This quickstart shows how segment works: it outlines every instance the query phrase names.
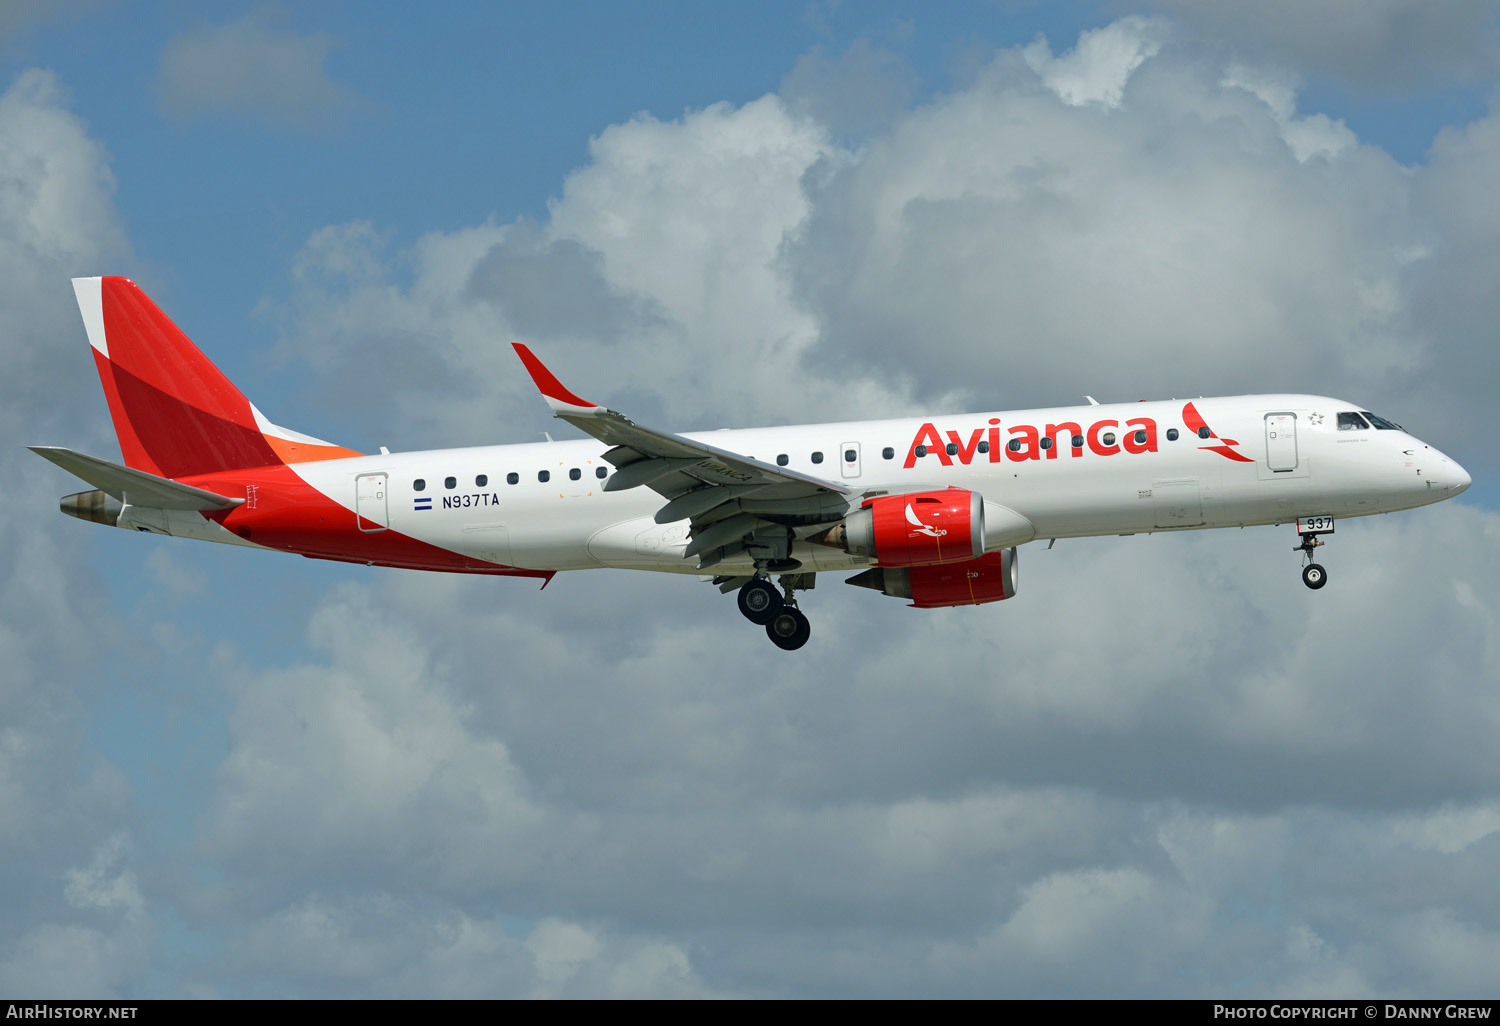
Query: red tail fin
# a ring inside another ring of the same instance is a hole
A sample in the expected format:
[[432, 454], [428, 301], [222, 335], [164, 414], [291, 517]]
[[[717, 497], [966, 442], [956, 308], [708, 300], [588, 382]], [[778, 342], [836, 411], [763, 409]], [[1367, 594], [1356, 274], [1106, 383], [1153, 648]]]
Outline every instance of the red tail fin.
[[273, 426], [132, 281], [122, 277], [74, 278], [75, 291], [127, 467], [173, 478], [219, 471], [360, 455], [356, 452]]

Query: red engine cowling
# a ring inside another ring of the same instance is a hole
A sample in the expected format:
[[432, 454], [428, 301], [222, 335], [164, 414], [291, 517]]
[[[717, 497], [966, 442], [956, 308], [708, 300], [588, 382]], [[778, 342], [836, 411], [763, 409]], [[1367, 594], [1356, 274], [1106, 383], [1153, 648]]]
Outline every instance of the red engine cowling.
[[983, 498], [972, 490], [954, 489], [878, 497], [867, 501], [862, 508], [846, 517], [836, 535], [830, 538], [850, 553], [871, 556], [880, 566], [899, 567], [950, 564], [974, 559], [984, 554]]
[[1018, 576], [1017, 551], [1014, 547], [963, 562], [902, 568], [874, 568], [850, 578], [846, 583], [878, 590], [887, 595], [911, 599], [914, 606], [921, 608], [935, 608], [986, 603], [1011, 598], [1016, 593]]

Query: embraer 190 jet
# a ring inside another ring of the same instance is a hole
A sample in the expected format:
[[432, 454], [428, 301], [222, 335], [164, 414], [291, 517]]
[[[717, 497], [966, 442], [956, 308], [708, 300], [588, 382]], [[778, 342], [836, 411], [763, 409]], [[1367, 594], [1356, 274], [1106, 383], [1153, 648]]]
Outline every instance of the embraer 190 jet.
[[1390, 421], [1334, 397], [1283, 394], [1058, 408], [676, 434], [650, 429], [571, 392], [521, 343], [514, 348], [554, 414], [590, 436], [582, 440], [367, 455], [273, 425], [131, 281], [121, 277], [75, 278], [74, 289], [123, 455], [123, 465], [63, 448], [34, 446], [34, 451], [95, 487], [60, 500], [63, 513], [109, 526], [386, 567], [549, 579], [559, 571], [612, 568], [696, 574], [737, 595], [740, 611], [784, 650], [801, 648], [811, 631], [796, 599], [821, 573], [858, 572], [846, 581], [927, 609], [1001, 601], [1017, 593], [1017, 547], [1032, 540], [1294, 523], [1307, 587], [1323, 588], [1328, 574], [1312, 557], [1338, 519], [1427, 505], [1457, 495], [1471, 483], [1462, 466]]

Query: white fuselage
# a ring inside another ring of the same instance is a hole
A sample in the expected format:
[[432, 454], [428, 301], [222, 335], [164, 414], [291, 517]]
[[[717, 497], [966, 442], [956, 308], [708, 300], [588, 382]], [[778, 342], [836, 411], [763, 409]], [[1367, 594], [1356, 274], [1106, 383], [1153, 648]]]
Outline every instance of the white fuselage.
[[[984, 496], [990, 551], [1037, 539], [1287, 523], [1302, 515], [1361, 516], [1431, 504], [1462, 491], [1470, 481], [1462, 467], [1401, 429], [1339, 429], [1337, 414], [1360, 409], [1344, 401], [1310, 395], [1266, 395], [1078, 407], [692, 433], [684, 437], [849, 487], [851, 510], [868, 495], [960, 487]], [[684, 556], [689, 523], [657, 524], [653, 517], [666, 501], [647, 487], [605, 492], [605, 445], [585, 440], [394, 453], [293, 465], [296, 474], [331, 500], [388, 529], [476, 560], [542, 571], [611, 567], [697, 573], [696, 559]], [[855, 570], [869, 565], [869, 559], [798, 539], [792, 553], [806, 571]], [[743, 556], [715, 567], [714, 573], [750, 573], [751, 562]], [[1188, 425], [1195, 417], [1213, 429], [1206, 439]], [[1075, 449], [1073, 424], [1085, 443]]]

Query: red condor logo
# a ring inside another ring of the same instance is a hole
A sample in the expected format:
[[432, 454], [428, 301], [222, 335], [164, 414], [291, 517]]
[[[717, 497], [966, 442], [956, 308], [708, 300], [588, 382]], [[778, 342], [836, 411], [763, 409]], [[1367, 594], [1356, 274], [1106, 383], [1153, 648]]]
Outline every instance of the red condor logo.
[[[1202, 437], [1218, 440], [1221, 444], [1199, 446], [1203, 450], [1215, 452], [1231, 460], [1241, 462], [1255, 462], [1232, 448], [1240, 444], [1235, 439], [1220, 439], [1208, 426], [1192, 402], [1188, 402], [1183, 410], [1184, 422], [1188, 429]], [[1206, 429], [1207, 435], [1202, 434]]]
[[[1126, 420], [1122, 432], [1119, 420], [1106, 419], [1095, 422], [1085, 429], [1077, 422], [1048, 423], [1044, 430], [1032, 425], [1018, 424], [1004, 428], [1009, 437], [1002, 446], [1000, 420], [991, 417], [988, 428], [974, 428], [966, 440], [958, 430], [946, 430], [946, 440], [932, 423], [923, 423], [913, 438], [903, 465], [912, 469], [921, 455], [933, 454], [945, 468], [956, 461], [968, 466], [978, 452], [986, 452], [989, 463], [998, 463], [1005, 459], [1016, 462], [1058, 458], [1065, 445], [1072, 457], [1082, 457], [1085, 448], [1099, 456], [1110, 456], [1123, 452], [1134, 454], [1158, 451], [1158, 426], [1153, 418], [1141, 417]], [[1208, 426], [1190, 401], [1183, 409], [1184, 423], [1188, 430], [1218, 443], [1199, 447], [1238, 462], [1254, 462], [1231, 447], [1239, 445], [1236, 440], [1219, 438]]]

